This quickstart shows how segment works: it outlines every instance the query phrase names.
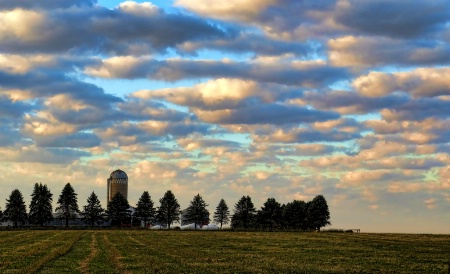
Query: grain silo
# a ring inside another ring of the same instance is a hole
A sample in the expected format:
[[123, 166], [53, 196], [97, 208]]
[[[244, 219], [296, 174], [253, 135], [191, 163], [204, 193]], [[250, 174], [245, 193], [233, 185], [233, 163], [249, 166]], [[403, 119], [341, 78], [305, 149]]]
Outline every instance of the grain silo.
[[119, 169], [112, 172], [107, 180], [107, 201], [110, 202], [116, 193], [119, 192], [127, 199], [128, 189], [128, 178], [127, 174], [123, 171]]

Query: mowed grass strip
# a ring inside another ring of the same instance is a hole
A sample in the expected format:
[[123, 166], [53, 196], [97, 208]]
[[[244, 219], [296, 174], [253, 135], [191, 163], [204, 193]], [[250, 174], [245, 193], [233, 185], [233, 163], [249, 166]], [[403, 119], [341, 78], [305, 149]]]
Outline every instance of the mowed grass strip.
[[93, 258], [97, 255], [98, 251], [97, 237], [97, 233], [95, 231], [94, 233], [90, 233], [91, 237], [91, 241], [89, 247], [89, 249], [85, 249], [89, 251], [89, 256], [86, 257], [81, 261], [80, 266], [79, 268], [81, 273], [90, 273], [89, 268], [89, 264]]
[[80, 237], [80, 232], [64, 231], [38, 231], [31, 233], [37, 237], [29, 239], [28, 243], [21, 243], [18, 247], [14, 247], [14, 242], [11, 250], [6, 251], [10, 256], [9, 261], [3, 264], [0, 270], [3, 273], [33, 273], [39, 269], [45, 264], [51, 260], [65, 254]]
[[[24, 272], [39, 268], [42, 273], [209, 273], [377, 273], [448, 273], [448, 265], [450, 257], [450, 235], [373, 234], [269, 232], [186, 231], [115, 230], [67, 231], [60, 232], [50, 231], [28, 232], [35, 238], [30, 238], [30, 248], [27, 254], [30, 259], [19, 259], [18, 263], [10, 261], [0, 272]], [[3, 255], [9, 250], [13, 253], [23, 249], [23, 242], [17, 246], [9, 241], [8, 248], [3, 247]], [[17, 240], [13, 234], [4, 234], [0, 233], [0, 237], [9, 236]]]
[[72, 247], [64, 254], [60, 254], [61, 256], [57, 257], [52, 260], [48, 261], [39, 271], [39, 273], [89, 273], [82, 270], [82, 264], [89, 256], [92, 250], [90, 245], [91, 241], [91, 238], [94, 233], [87, 231], [82, 231], [79, 240], [73, 243]]
[[18, 239], [13, 238], [8, 242], [1, 245], [0, 252], [0, 272], [4, 273], [5, 272], [17, 270], [18, 271], [23, 271], [25, 266], [29, 265], [35, 260], [37, 260], [48, 252], [48, 250], [59, 243], [64, 243], [64, 239], [63, 232], [59, 231], [27, 231], [29, 234], [23, 235]]

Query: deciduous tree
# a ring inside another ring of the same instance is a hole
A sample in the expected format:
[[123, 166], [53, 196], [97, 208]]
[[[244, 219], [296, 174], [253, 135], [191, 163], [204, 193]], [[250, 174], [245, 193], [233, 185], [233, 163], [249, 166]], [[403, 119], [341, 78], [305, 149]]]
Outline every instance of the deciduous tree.
[[64, 187], [58, 199], [58, 206], [56, 210], [58, 217], [66, 219], [65, 220], [65, 226], [67, 227], [70, 219], [72, 219], [76, 218], [79, 212], [77, 200], [77, 195], [74, 190], [70, 183], [67, 183]]
[[9, 199], [6, 199], [6, 204], [4, 214], [4, 219], [13, 223], [14, 227], [17, 227], [19, 223], [23, 224], [25, 223], [27, 219], [26, 206], [23, 197], [22, 193], [17, 189], [16, 189], [11, 192]]
[[197, 229], [197, 224], [201, 224], [206, 221], [209, 221], [209, 212], [206, 208], [208, 205], [199, 194], [197, 194], [190, 203], [190, 204], [187, 209], [186, 217], [189, 223], [190, 222], [194, 222], [194, 228]]
[[105, 210], [103, 209], [97, 196], [93, 191], [90, 196], [89, 196], [87, 200], [87, 205], [83, 206], [83, 210], [81, 213], [83, 222], [91, 226], [91, 228], [96, 224], [100, 224], [104, 222], [104, 214]]
[[295, 200], [292, 202], [290, 202], [285, 205], [283, 212], [283, 218], [284, 224], [287, 228], [299, 230], [304, 230], [308, 228], [307, 219], [306, 221], [307, 214], [306, 209], [307, 211], [306, 203], [303, 201]]
[[254, 221], [256, 210], [250, 196], [244, 196], [235, 204], [234, 213], [232, 217], [231, 224], [232, 228], [242, 228], [247, 229], [252, 222]]
[[214, 222], [219, 223], [220, 225], [220, 229], [222, 229], [222, 225], [224, 224], [228, 224], [230, 219], [229, 217], [230, 213], [229, 209], [224, 199], [221, 199], [218, 205], [214, 214]]
[[321, 195], [317, 195], [309, 204], [307, 210], [308, 222], [311, 226], [313, 228], [318, 231], [323, 227], [331, 224], [329, 220], [330, 219], [330, 215], [329, 210], [326, 199]]
[[160, 206], [158, 209], [158, 220], [163, 223], [167, 225], [168, 229], [170, 226], [173, 222], [181, 220], [180, 219], [180, 206], [178, 202], [173, 193], [169, 190], [168, 190], [160, 200]]
[[31, 195], [31, 202], [29, 207], [30, 209], [29, 216], [29, 220], [31, 224], [43, 226], [47, 222], [53, 220], [53, 212], [52, 207], [53, 195], [48, 188], [47, 185], [43, 185], [42, 183], [36, 183], [34, 187], [33, 193]]
[[134, 216], [140, 220], [144, 222], [144, 227], [147, 227], [147, 223], [149, 222], [153, 222], [154, 219], [156, 214], [156, 211], [154, 207], [154, 203], [151, 198], [151, 197], [147, 191], [144, 191], [139, 200], [136, 206], [136, 208], [134, 212]]

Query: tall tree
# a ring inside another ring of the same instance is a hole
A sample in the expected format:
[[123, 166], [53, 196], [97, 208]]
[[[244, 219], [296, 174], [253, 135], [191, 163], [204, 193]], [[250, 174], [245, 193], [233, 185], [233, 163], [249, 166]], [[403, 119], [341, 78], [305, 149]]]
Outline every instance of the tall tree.
[[312, 228], [313, 228], [318, 231], [320, 231], [321, 227], [323, 227], [331, 224], [329, 220], [330, 220], [330, 215], [326, 199], [321, 195], [317, 195], [309, 204], [307, 210], [308, 221]]
[[224, 199], [221, 199], [218, 205], [214, 214], [214, 222], [219, 223], [220, 225], [220, 229], [222, 229], [222, 225], [224, 224], [228, 224], [230, 219], [229, 217], [230, 213], [229, 209]]
[[23, 224], [25, 223], [27, 219], [26, 206], [23, 197], [22, 193], [17, 189], [16, 189], [11, 192], [9, 199], [6, 199], [6, 205], [4, 213], [4, 218], [5, 220], [13, 222], [14, 227], [17, 227], [19, 223]]
[[42, 183], [36, 183], [33, 192], [31, 196], [31, 202], [29, 207], [30, 209], [29, 215], [29, 219], [30, 223], [42, 226], [47, 222], [53, 220], [52, 212], [52, 207], [53, 195], [48, 188], [47, 185], [43, 185]]
[[58, 215], [58, 217], [66, 219], [65, 220], [65, 226], [68, 227], [69, 219], [74, 219], [78, 216], [77, 215], [79, 212], [77, 200], [77, 195], [74, 190], [70, 183], [67, 183], [64, 187], [59, 197], [58, 202], [57, 202], [59, 206], [55, 209]]
[[3, 212], [0, 208], [0, 223], [3, 218]]
[[231, 224], [232, 228], [242, 228], [247, 229], [249, 226], [253, 221], [255, 217], [256, 210], [250, 196], [244, 196], [235, 204], [234, 213], [232, 217]]
[[274, 227], [279, 226], [282, 220], [282, 215], [281, 204], [276, 201], [275, 198], [268, 198], [261, 209], [258, 213], [259, 220], [262, 225], [269, 228], [272, 231]]
[[154, 203], [151, 198], [151, 197], [147, 191], [144, 191], [139, 200], [136, 206], [136, 208], [134, 212], [134, 216], [140, 220], [144, 222], [144, 227], [147, 227], [147, 223], [149, 222], [153, 222], [153, 221], [155, 217], [156, 211], [154, 207]]
[[158, 209], [158, 220], [161, 222], [166, 224], [169, 229], [170, 225], [174, 222], [180, 220], [180, 206], [178, 202], [173, 193], [169, 190], [168, 190], [160, 200], [160, 206]]
[[95, 224], [100, 224], [104, 222], [104, 210], [101, 205], [96, 194], [93, 191], [90, 196], [89, 196], [87, 200], [87, 205], [83, 206], [83, 210], [81, 213], [83, 222], [89, 225], [93, 228]]
[[197, 229], [197, 224], [202, 224], [206, 221], [209, 221], [209, 212], [206, 208], [208, 205], [199, 194], [197, 194], [190, 203], [186, 211], [187, 211], [186, 217], [189, 223], [190, 222], [194, 222], [194, 229]]
[[306, 209], [307, 211], [307, 206], [305, 202], [303, 201], [295, 200], [292, 202], [290, 202], [285, 205], [283, 212], [283, 218], [284, 224], [287, 228], [299, 230], [304, 230], [308, 228], [307, 219], [306, 221], [307, 214]]
[[126, 198], [119, 192], [117, 192], [113, 197], [111, 201], [108, 204], [107, 214], [111, 220], [112, 223], [116, 223], [118, 225], [116, 226], [121, 226], [123, 222], [126, 222], [131, 216], [130, 206]]

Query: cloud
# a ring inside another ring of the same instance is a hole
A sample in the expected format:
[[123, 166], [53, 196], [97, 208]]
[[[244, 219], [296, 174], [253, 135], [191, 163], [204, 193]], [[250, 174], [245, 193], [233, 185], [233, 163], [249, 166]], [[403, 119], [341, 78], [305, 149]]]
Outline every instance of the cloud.
[[407, 41], [395, 38], [366, 36], [345, 36], [329, 40], [328, 45], [329, 49], [328, 53], [328, 57], [332, 64], [338, 66], [376, 66], [399, 65], [441, 65], [448, 64], [450, 60], [450, 47], [445, 43], [435, 40], [419, 41]]
[[195, 41], [208, 38], [221, 37], [225, 35], [224, 31], [199, 18], [181, 14], [168, 14], [146, 3], [140, 4], [132, 2], [124, 2], [117, 9], [109, 10], [98, 6], [75, 9], [54, 9], [50, 11], [42, 10], [29, 10], [17, 9], [6, 11], [1, 18], [2, 28], [0, 28], [0, 46], [2, 50], [12, 53], [20, 53], [79, 52], [113, 54], [125, 55], [130, 54], [140, 54], [166, 51], [167, 48], [174, 47], [187, 41]]
[[402, 92], [410, 94], [414, 97], [433, 97], [445, 95], [450, 95], [450, 81], [446, 77], [450, 72], [450, 68], [418, 68], [412, 71], [388, 73], [378, 72], [371, 72], [367, 75], [361, 76], [357, 78], [353, 81], [353, 85], [358, 92], [363, 95], [373, 97], [378, 97], [387, 95], [396, 92]]
[[402, 105], [408, 102], [409, 98], [403, 95], [392, 95], [381, 97], [366, 97], [354, 92], [333, 90], [326, 92], [309, 92], [305, 93], [304, 97], [300, 99], [302, 103], [310, 104], [319, 109], [331, 109], [342, 114], [363, 114], [377, 112], [383, 109], [392, 109]]
[[167, 81], [176, 81], [186, 79], [209, 78], [235, 78], [290, 85], [316, 86], [335, 82], [344, 78], [349, 75], [346, 69], [330, 67], [322, 62], [307, 62], [277, 63], [270, 64], [264, 63], [253, 63], [229, 61], [192, 60], [170, 59], [162, 61], [151, 58], [139, 58], [128, 56], [126, 57], [117, 57], [105, 60], [99, 65], [88, 67], [85, 71], [88, 75], [105, 78], [112, 78], [135, 79], [144, 78]]
[[7, 148], [0, 148], [1, 162], [19, 162], [36, 163], [57, 164], [62, 165], [71, 163], [78, 160], [81, 157], [87, 157], [91, 155], [90, 153], [78, 150], [65, 148], [40, 148], [31, 146], [29, 147], [19, 147], [15, 147]]
[[31, 105], [26, 103], [20, 102], [15, 102], [13, 101], [9, 98], [5, 96], [0, 95], [0, 119], [3, 118], [18, 118], [23, 117], [25, 113], [31, 111], [34, 107]]
[[59, 8], [82, 7], [91, 7], [97, 3], [97, 0], [67, 0], [63, 1], [55, 0], [39, 0], [41, 1], [25, 0], [18, 1], [12, 0], [3, 0], [0, 4], [0, 10], [10, 10], [19, 8], [28, 9], [52, 9]]
[[358, 31], [364, 34], [386, 36], [398, 38], [409, 38], [427, 35], [444, 28], [445, 23], [449, 21], [450, 11], [448, 4], [445, 0], [429, 1], [415, 1], [411, 0], [394, 2], [387, 0], [373, 0], [369, 1], [347, 0], [343, 0], [338, 3], [336, 12], [334, 18], [336, 22], [350, 28]]
[[156, 90], [144, 90], [133, 93], [132, 96], [136, 98], [150, 100], [166, 100], [174, 104], [185, 106], [196, 109], [211, 111], [217, 110], [234, 109], [249, 107], [256, 104], [273, 103], [279, 101], [283, 101], [288, 98], [294, 98], [302, 94], [298, 88], [292, 88], [285, 85], [266, 83], [261, 83], [250, 80], [221, 78], [201, 83], [191, 87], [183, 87], [170, 89]]

